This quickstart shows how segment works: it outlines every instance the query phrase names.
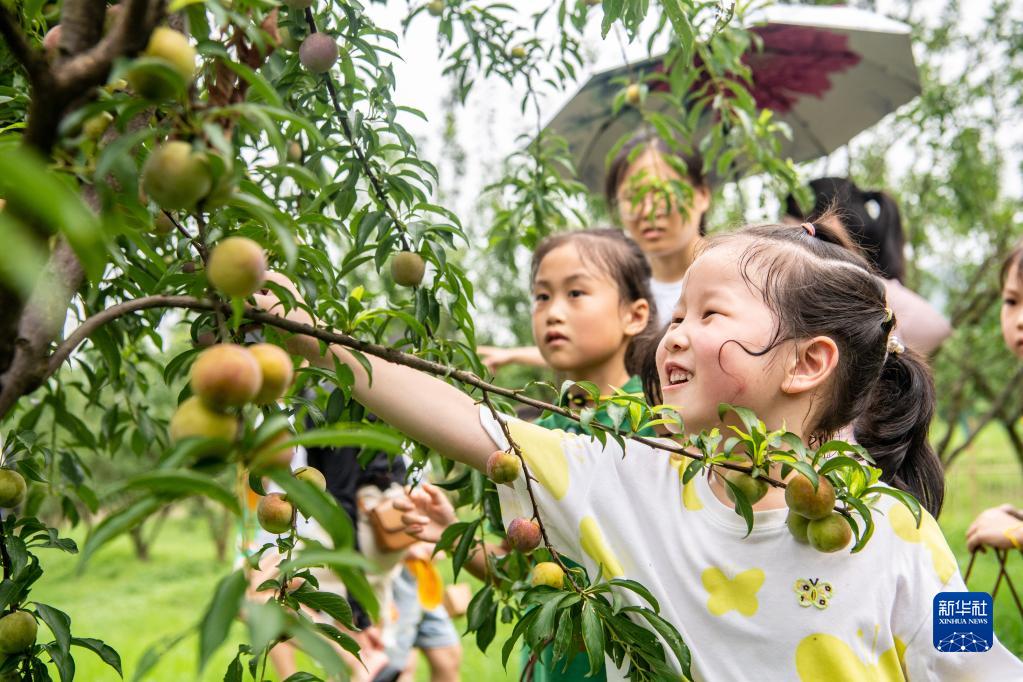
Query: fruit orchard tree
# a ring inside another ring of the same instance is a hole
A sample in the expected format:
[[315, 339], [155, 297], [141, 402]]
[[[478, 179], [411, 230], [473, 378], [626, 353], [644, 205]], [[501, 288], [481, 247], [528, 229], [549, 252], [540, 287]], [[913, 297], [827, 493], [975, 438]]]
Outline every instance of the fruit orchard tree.
[[[120, 656], [95, 633], [74, 633], [69, 617], [32, 589], [42, 572], [38, 551], [79, 552], [76, 544], [39, 519], [44, 509], [75, 523], [80, 509], [102, 514], [80, 551], [83, 564], [103, 545], [177, 501], [198, 496], [241, 515], [248, 487], [261, 496], [256, 516], [283, 557], [265, 602], [243, 605], [246, 570], [226, 572], [198, 624], [201, 667], [240, 617], [249, 629], [224, 679], [262, 678], [269, 649], [290, 637], [320, 666], [301, 679], [342, 674], [340, 650], [357, 651], [348, 601], [320, 590], [310, 568], [329, 567], [372, 614], [376, 610], [348, 520], [313, 469], [292, 474], [286, 465], [294, 445], [356, 445], [397, 455], [410, 445], [386, 424], [370, 421], [351, 397], [352, 371], [302, 366], [286, 350], [296, 332], [421, 369], [461, 385], [493, 410], [520, 401], [578, 419], [599, 438], [624, 439], [673, 414], [632, 396], [594, 397], [595, 405], [578, 413], [557, 406], [564, 388], [536, 385], [526, 392], [489, 383], [475, 354], [474, 287], [460, 264], [467, 239], [458, 216], [434, 202], [437, 169], [421, 155], [402, 121], [420, 115], [413, 102], [394, 102], [392, 60], [399, 42], [391, 27], [375, 25], [358, 1], [266, 0], [66, 0], [56, 3], [3, 0], [0, 4], [0, 413], [3, 445], [0, 608], [0, 677], [73, 680], [76, 654], [89, 649], [120, 672]], [[674, 118], [645, 109], [647, 86], [623, 81], [613, 108], [636, 107], [665, 138], [692, 139], [702, 111], [713, 123], [699, 142], [709, 168], [763, 171], [786, 189], [796, 184], [792, 165], [779, 158], [781, 127], [753, 107], [740, 57], [750, 42], [732, 3], [633, 0], [559, 1], [535, 15], [522, 16], [507, 4], [438, 0], [410, 5], [407, 21], [435, 24], [444, 66], [463, 99], [479, 78], [503, 78], [522, 92], [521, 113], [539, 126], [538, 93], [569, 87], [582, 65], [581, 34], [588, 21], [631, 41], [671, 36], [671, 61], [701, 66], [675, 70], [665, 93], [681, 114]], [[498, 618], [518, 621], [504, 658], [522, 637], [538, 650], [551, 641], [558, 656], [582, 648], [594, 667], [608, 654], [644, 680], [689, 674], [689, 650], [643, 586], [626, 580], [595, 582], [563, 565], [535, 514], [509, 524], [510, 555], [490, 562], [493, 578], [469, 606], [469, 625], [482, 649], [492, 645]], [[803, 498], [830, 491], [795, 528], [827, 552], [851, 529], [858, 550], [870, 535], [869, 499], [879, 472], [848, 456], [827, 461], [737, 407], [744, 429], [727, 441], [716, 433], [687, 436], [690, 479], [712, 462], [735, 472], [728, 479], [738, 512], [752, 525], [751, 503], [767, 489], [770, 462], [784, 462], [806, 475]], [[501, 198], [490, 240], [503, 253], [571, 224], [582, 189], [572, 178], [564, 142], [539, 132], [508, 160], [506, 175], [492, 185]], [[484, 536], [504, 533], [492, 479], [446, 462], [446, 485], [471, 511], [441, 538], [458, 570]], [[152, 464], [112, 485], [103, 507], [82, 462], [85, 452], [120, 458], [129, 448]], [[304, 325], [255, 309], [251, 295], [269, 288], [289, 306], [304, 306], [317, 325]], [[295, 514], [313, 517], [328, 532], [331, 545], [296, 541]], [[515, 444], [489, 467], [498, 481], [527, 474]], [[628, 613], [613, 608], [613, 592], [631, 589], [648, 602]], [[177, 397], [169, 410], [149, 397], [168, 389]], [[326, 612], [335, 624], [315, 624], [302, 607]], [[597, 427], [594, 411], [606, 410], [616, 428]], [[285, 490], [264, 496], [264, 476]], [[416, 463], [432, 455], [412, 443]], [[299, 289], [270, 274], [287, 272]], [[539, 39], [534, 25], [552, 28]]]

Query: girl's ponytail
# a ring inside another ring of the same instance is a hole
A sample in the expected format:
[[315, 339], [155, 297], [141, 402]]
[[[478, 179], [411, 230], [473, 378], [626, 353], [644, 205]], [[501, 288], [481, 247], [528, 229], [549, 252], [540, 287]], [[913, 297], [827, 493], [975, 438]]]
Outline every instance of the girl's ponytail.
[[944, 467], [928, 441], [928, 431], [935, 407], [935, 391], [931, 374], [924, 360], [915, 352], [900, 347], [891, 349], [886, 358], [880, 376], [874, 385], [865, 409], [854, 424], [854, 434], [857, 442], [869, 452], [883, 472], [882, 480], [895, 487], [913, 494], [932, 515], [937, 517], [941, 509], [944, 495]]

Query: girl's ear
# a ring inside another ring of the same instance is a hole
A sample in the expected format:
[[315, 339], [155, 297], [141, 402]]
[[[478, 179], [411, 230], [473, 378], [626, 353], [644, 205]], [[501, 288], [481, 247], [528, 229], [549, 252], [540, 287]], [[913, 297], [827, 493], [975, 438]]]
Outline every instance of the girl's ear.
[[781, 387], [783, 392], [790, 394], [798, 394], [814, 390], [824, 383], [836, 369], [839, 358], [839, 350], [834, 340], [826, 336], [818, 336], [811, 339], [797, 342], [794, 353], [786, 364], [786, 373]]
[[646, 299], [639, 299], [629, 304], [623, 306], [622, 313], [623, 325], [625, 334], [629, 336], [636, 336], [642, 333], [646, 329], [650, 314], [649, 304]]

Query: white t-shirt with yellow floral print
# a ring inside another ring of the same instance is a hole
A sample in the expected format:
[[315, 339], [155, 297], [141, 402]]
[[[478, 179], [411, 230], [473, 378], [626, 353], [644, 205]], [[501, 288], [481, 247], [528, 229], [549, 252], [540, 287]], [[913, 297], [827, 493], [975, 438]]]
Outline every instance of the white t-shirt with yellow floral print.
[[[935, 520], [927, 514], [918, 530], [907, 508], [885, 497], [877, 506], [875, 533], [862, 552], [823, 554], [796, 542], [785, 528], [785, 509], [756, 512], [754, 529], [747, 538], [745, 522], [714, 495], [703, 475], [682, 486], [681, 473], [689, 460], [629, 440], [625, 457], [611, 439], [604, 448], [596, 440], [508, 418], [508, 425], [538, 483], [533, 490], [553, 546], [583, 565], [592, 579], [602, 567], [605, 578], [626, 577], [646, 585], [659, 602], [662, 616], [677, 627], [692, 652], [692, 670], [696, 680], [798, 680], [802, 682], [964, 680], [990, 682], [1023, 680], [1023, 664], [998, 642], [984, 653], [941, 653], [932, 644], [932, 602], [937, 592], [967, 592], [953, 556]], [[504, 521], [531, 513], [523, 478], [511, 486], [499, 486]], [[481, 423], [500, 448], [508, 446], [502, 430], [488, 410], [482, 409]], [[630, 590], [619, 591], [623, 601], [646, 605]], [[608, 660], [608, 680], [625, 678]]]

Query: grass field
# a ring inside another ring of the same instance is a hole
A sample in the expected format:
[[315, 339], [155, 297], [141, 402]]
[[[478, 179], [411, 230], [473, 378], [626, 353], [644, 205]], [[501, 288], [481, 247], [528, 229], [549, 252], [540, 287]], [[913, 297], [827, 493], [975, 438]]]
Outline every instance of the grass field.
[[[137, 562], [126, 539], [122, 538], [98, 553], [82, 576], [75, 573], [75, 558], [49, 551], [41, 556], [46, 572], [32, 596], [64, 610], [72, 617], [73, 632], [78, 636], [101, 637], [121, 653], [127, 680], [132, 678], [140, 658], [148, 648], [174, 638], [197, 622], [217, 580], [229, 567], [217, 562], [203, 521], [184, 518], [169, 522], [160, 536], [149, 562]], [[1023, 476], [997, 431], [990, 428], [948, 474], [948, 496], [940, 522], [964, 572], [969, 559], [963, 537], [970, 522], [980, 510], [1009, 500], [1023, 505]], [[196, 672], [197, 643], [195, 637], [187, 637], [163, 656], [160, 662], [145, 679], [157, 681], [220, 680], [242, 634], [240, 625], [203, 674]], [[464, 679], [474, 682], [518, 679], [516, 655], [507, 672], [500, 666], [500, 645], [510, 628], [504, 625], [486, 655], [479, 651], [469, 637], [465, 638]], [[1015, 654], [1023, 656], [1023, 623], [1004, 584], [995, 604], [996, 633]], [[76, 648], [79, 679], [94, 682], [113, 682], [119, 678], [90, 653]], [[970, 581], [970, 589], [990, 591], [994, 584], [996, 565], [992, 556], [979, 556]], [[1023, 588], [1023, 557], [1017, 555], [1009, 562], [1017, 589]], [[420, 664], [419, 679], [427, 679], [425, 664]]]

